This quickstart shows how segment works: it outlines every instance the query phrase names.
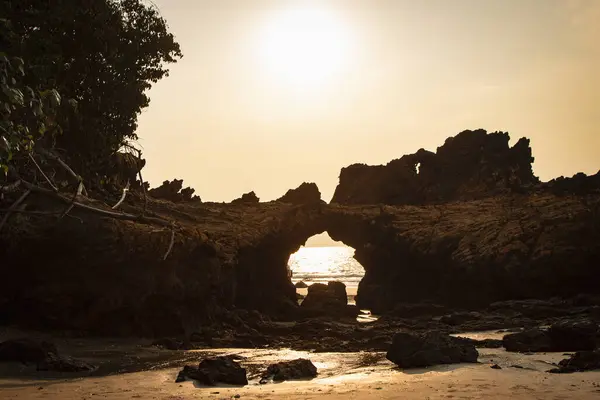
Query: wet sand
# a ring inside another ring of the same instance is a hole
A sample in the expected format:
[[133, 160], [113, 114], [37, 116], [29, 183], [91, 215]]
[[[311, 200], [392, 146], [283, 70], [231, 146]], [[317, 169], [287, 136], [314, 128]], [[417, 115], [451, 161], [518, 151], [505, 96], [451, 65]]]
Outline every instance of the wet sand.
[[[600, 399], [600, 371], [569, 374], [550, 374], [545, 372], [565, 356], [561, 353], [543, 353], [528, 355], [509, 353], [501, 349], [480, 349], [479, 364], [456, 364], [423, 369], [400, 370], [387, 360], [384, 353], [310, 353], [298, 351], [263, 349], [214, 349], [183, 352], [166, 362], [156, 362], [151, 370], [126, 373], [114, 373], [104, 376], [69, 378], [65, 376], [40, 377], [29, 375], [0, 378], [0, 399], [154, 399], [177, 400], [201, 398], [220, 399], [240, 398], [245, 399], [311, 399], [315, 398], [344, 399], [378, 398], [383, 399]], [[248, 369], [250, 384], [244, 387], [219, 386], [215, 387], [202, 387], [193, 382], [174, 383], [181, 364], [193, 363], [209, 354], [237, 354], [246, 358], [241, 364]], [[262, 385], [258, 384], [258, 376], [265, 365], [273, 361], [298, 358], [310, 358], [319, 370], [319, 377], [309, 381], [295, 381]], [[495, 338], [501, 334], [478, 333], [471, 335], [460, 335], [478, 338]], [[93, 342], [82, 342], [79, 353]], [[492, 364], [499, 364], [503, 369], [491, 369]]]

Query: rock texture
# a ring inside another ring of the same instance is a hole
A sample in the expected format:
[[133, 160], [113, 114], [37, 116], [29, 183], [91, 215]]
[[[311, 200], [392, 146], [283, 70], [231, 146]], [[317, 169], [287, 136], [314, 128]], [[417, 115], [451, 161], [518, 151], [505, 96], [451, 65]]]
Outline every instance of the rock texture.
[[255, 204], [259, 203], [259, 199], [253, 190], [251, 192], [243, 194], [241, 197], [232, 201], [231, 204]]
[[92, 372], [97, 368], [83, 361], [74, 359], [70, 357], [59, 355], [55, 345], [51, 343], [43, 341], [38, 341], [26, 338], [19, 338], [5, 341], [0, 343], [0, 362], [17, 362], [26, 364], [30, 363], [35, 364], [38, 371], [71, 372]]
[[[537, 184], [530, 170], [531, 154], [526, 139], [509, 148], [507, 135], [477, 131], [462, 133], [446, 142], [436, 153], [419, 152], [419, 158], [407, 158], [397, 164], [402, 172], [413, 162], [420, 162], [418, 177], [405, 178], [416, 185], [416, 189], [400, 180], [385, 180], [394, 194], [378, 193], [379, 177], [367, 177], [360, 191], [375, 196], [369, 200], [352, 196], [346, 203], [369, 201], [396, 205], [323, 204], [316, 184], [304, 184], [274, 202], [245, 205], [158, 200], [149, 196], [145, 214], [173, 221], [177, 226], [173, 238], [170, 229], [147, 222], [105, 218], [77, 208], [71, 212], [73, 218], [56, 219], [55, 215], [20, 213], [11, 217], [0, 233], [0, 322], [41, 329], [69, 329], [96, 335], [139, 335], [147, 337], [170, 337], [186, 335], [216, 321], [228, 321], [233, 311], [257, 310], [276, 319], [296, 320], [307, 316], [306, 306], [299, 306], [287, 268], [288, 258], [312, 236], [327, 231], [332, 238], [356, 249], [355, 257], [366, 270], [356, 298], [357, 305], [377, 313], [402, 316], [427, 314], [431, 316], [449, 314], [452, 308], [476, 309], [501, 301], [600, 293], [600, 195], [587, 182], [584, 196], [572, 188], [569, 180], [553, 185], [565, 188], [554, 192]], [[543, 312], [553, 317], [561, 311], [552, 304], [496, 303], [496, 307], [512, 312], [515, 321]], [[66, 204], [33, 194], [28, 197], [26, 211], [64, 211]], [[144, 197], [132, 191], [119, 209], [139, 216], [143, 211]], [[478, 325], [484, 322], [496, 327], [499, 321], [461, 320], [458, 315], [446, 318], [446, 322]], [[343, 171], [338, 193], [355, 193]], [[82, 198], [83, 203], [111, 211], [110, 205]], [[16, 200], [7, 195], [0, 208], [6, 209]], [[239, 338], [240, 342], [260, 343], [260, 337]]]
[[395, 335], [393, 338], [392, 344], [387, 353], [386, 358], [393, 362], [401, 368], [420, 368], [439, 364], [464, 363], [477, 363], [478, 353], [474, 345], [458, 338], [436, 333], [423, 334], [419, 335], [401, 332]]
[[568, 358], [560, 361], [558, 367], [559, 368], [552, 369], [548, 372], [555, 373], [565, 373], [580, 372], [600, 369], [600, 349], [593, 351], [583, 351], [577, 352]]
[[389, 204], [393, 205], [442, 203], [460, 200], [473, 200], [513, 192], [519, 192], [521, 188], [536, 184], [539, 180], [533, 175], [531, 164], [534, 161], [528, 139], [522, 138], [513, 147], [509, 146], [510, 135], [501, 131], [489, 134], [483, 129], [473, 131], [466, 130], [448, 139], [435, 153], [422, 149], [417, 152], [392, 161], [384, 166], [369, 166], [362, 164], [354, 164], [341, 170], [340, 181], [331, 202], [341, 204]]
[[297, 360], [286, 361], [273, 364], [268, 366], [266, 373], [261, 382], [262, 383], [267, 379], [272, 378], [274, 382], [279, 382], [288, 380], [297, 379], [313, 378], [317, 376], [317, 369], [311, 361], [307, 359], [295, 359]]
[[594, 350], [600, 343], [600, 328], [597, 322], [585, 319], [586, 320], [566, 320], [557, 322], [553, 324], [547, 329], [534, 328], [522, 332], [514, 333], [504, 336], [503, 341], [503, 345], [508, 351], [523, 352], [552, 352], [579, 351]]
[[190, 366], [185, 366], [179, 373], [175, 382], [181, 382], [187, 379], [195, 380], [203, 384], [213, 386], [220, 383], [243, 386], [248, 384], [246, 369], [242, 368], [239, 363], [229, 356], [222, 356], [220, 357], [208, 358], [201, 361], [198, 367]]
[[185, 202], [194, 201], [201, 202], [200, 196], [194, 195], [195, 189], [189, 187], [183, 188], [183, 180], [174, 179], [173, 181], [164, 181], [161, 186], [149, 190], [148, 194], [156, 199], [161, 199], [176, 202]]
[[308, 183], [304, 182], [297, 188], [288, 190], [285, 195], [278, 199], [278, 202], [294, 204], [318, 204], [322, 203], [320, 191], [315, 183]]

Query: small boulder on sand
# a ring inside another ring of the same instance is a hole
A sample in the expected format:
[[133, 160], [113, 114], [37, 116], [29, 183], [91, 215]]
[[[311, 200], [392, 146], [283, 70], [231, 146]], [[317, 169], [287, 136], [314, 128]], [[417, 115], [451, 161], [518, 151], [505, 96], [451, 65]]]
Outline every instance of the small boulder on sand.
[[222, 383], [243, 386], [248, 384], [246, 369], [244, 368], [230, 356], [219, 356], [202, 360], [198, 367], [190, 366], [185, 366], [179, 373], [175, 382], [181, 382], [190, 379], [198, 381], [203, 384], [213, 386], [218, 383]]
[[600, 349], [593, 351], [580, 351], [570, 356], [570, 357], [559, 362], [558, 367], [547, 372], [556, 373], [565, 373], [580, 372], [592, 370], [600, 370]]
[[307, 359], [298, 359], [294, 360], [276, 363], [268, 366], [267, 371], [260, 383], [265, 383], [271, 376], [274, 381], [282, 381], [296, 379], [313, 378], [317, 376], [317, 369], [311, 361]]
[[304, 288], [308, 288], [308, 286], [305, 282], [301, 281], [300, 281], [296, 283], [295, 286], [297, 288], [303, 289]]
[[465, 363], [477, 363], [478, 353], [474, 345], [457, 338], [447, 335], [435, 332], [434, 333], [414, 334], [401, 332], [396, 334], [393, 338], [392, 343], [385, 357], [396, 364], [401, 368], [417, 368], [430, 366], [440, 364]]

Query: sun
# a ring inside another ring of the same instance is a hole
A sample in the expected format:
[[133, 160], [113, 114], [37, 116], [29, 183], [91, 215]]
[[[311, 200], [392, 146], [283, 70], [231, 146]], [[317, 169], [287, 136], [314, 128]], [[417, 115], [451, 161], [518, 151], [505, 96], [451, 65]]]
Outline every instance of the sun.
[[262, 71], [271, 78], [288, 85], [303, 87], [319, 85], [336, 77], [349, 64], [352, 40], [348, 27], [343, 22], [334, 12], [326, 9], [312, 8], [291, 8], [277, 11], [270, 15], [261, 32], [259, 40], [259, 59]]

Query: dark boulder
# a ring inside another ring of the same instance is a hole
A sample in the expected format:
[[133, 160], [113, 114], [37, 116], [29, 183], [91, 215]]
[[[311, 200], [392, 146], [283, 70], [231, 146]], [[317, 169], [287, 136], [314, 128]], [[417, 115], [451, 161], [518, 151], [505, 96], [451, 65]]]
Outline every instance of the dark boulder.
[[59, 355], [55, 345], [51, 343], [43, 341], [37, 341], [25, 338], [9, 340], [0, 343], [0, 362], [9, 362], [36, 363], [38, 371], [73, 372], [91, 372], [98, 368], [83, 361], [64, 356]]
[[339, 317], [356, 317], [361, 311], [355, 306], [351, 306], [347, 305], [347, 298], [345, 286], [342, 282], [330, 282], [326, 285], [320, 283], [316, 283], [308, 287], [308, 292], [301, 305], [301, 312], [309, 314], [307, 316], [327, 315]]
[[74, 359], [70, 357], [63, 356], [59, 356], [55, 354], [50, 354], [47, 358], [37, 363], [37, 371], [44, 371], [67, 372], [71, 373], [80, 372], [91, 372], [96, 371], [97, 367], [81, 360]]
[[551, 338], [554, 351], [578, 351], [593, 350], [597, 347], [600, 330], [598, 324], [594, 321], [582, 319], [584, 320], [570, 320], [562, 321], [552, 324], [547, 333]]
[[317, 307], [340, 306], [347, 306], [347, 299], [345, 285], [340, 282], [330, 282], [326, 285], [320, 283], [316, 283], [308, 287], [308, 291], [304, 301], [302, 304], [303, 307]]
[[37, 341], [26, 338], [6, 340], [0, 344], [0, 362], [39, 362], [44, 360], [50, 356], [58, 354], [55, 344], [43, 341]]
[[230, 356], [222, 356], [218, 357], [210, 358], [201, 361], [198, 367], [190, 366], [185, 366], [179, 373], [175, 382], [181, 382], [187, 379], [192, 379], [207, 385], [213, 386], [219, 383], [244, 386], [248, 384], [246, 373], [246, 369], [244, 368]]
[[477, 363], [478, 353], [474, 346], [458, 338], [438, 333], [413, 334], [401, 332], [396, 334], [393, 338], [391, 346], [386, 354], [386, 358], [396, 364], [401, 368], [417, 368], [430, 366], [440, 364], [463, 363]]
[[330, 281], [327, 285], [328, 292], [330, 292], [332, 296], [336, 299], [342, 304], [346, 305], [348, 300], [347, 299], [346, 285], [344, 283], [337, 281]]
[[263, 382], [272, 377], [273, 381], [282, 381], [296, 379], [313, 378], [317, 376], [317, 369], [311, 361], [307, 359], [297, 359], [294, 360], [276, 363], [268, 366], [267, 371], [261, 382]]
[[558, 368], [553, 369], [547, 372], [556, 373], [567, 373], [587, 371], [600, 369], [600, 349], [593, 351], [580, 351], [570, 356], [570, 357], [559, 362]]
[[297, 288], [308, 288], [308, 286], [305, 282], [301, 281], [300, 281], [295, 284], [296, 289]]
[[507, 351], [516, 352], [541, 352], [552, 351], [552, 341], [546, 330], [536, 328], [510, 334], [503, 336], [503, 345]]
[[556, 352], [593, 350], [597, 347], [600, 330], [598, 324], [589, 320], [566, 320], [555, 323], [548, 329], [543, 329], [535, 328], [504, 336], [503, 341], [503, 345], [508, 351], [523, 352]]
[[499, 348], [503, 347], [503, 342], [502, 340], [494, 339], [484, 339], [480, 340], [460, 337], [456, 337], [465, 343], [470, 344], [478, 348]]

